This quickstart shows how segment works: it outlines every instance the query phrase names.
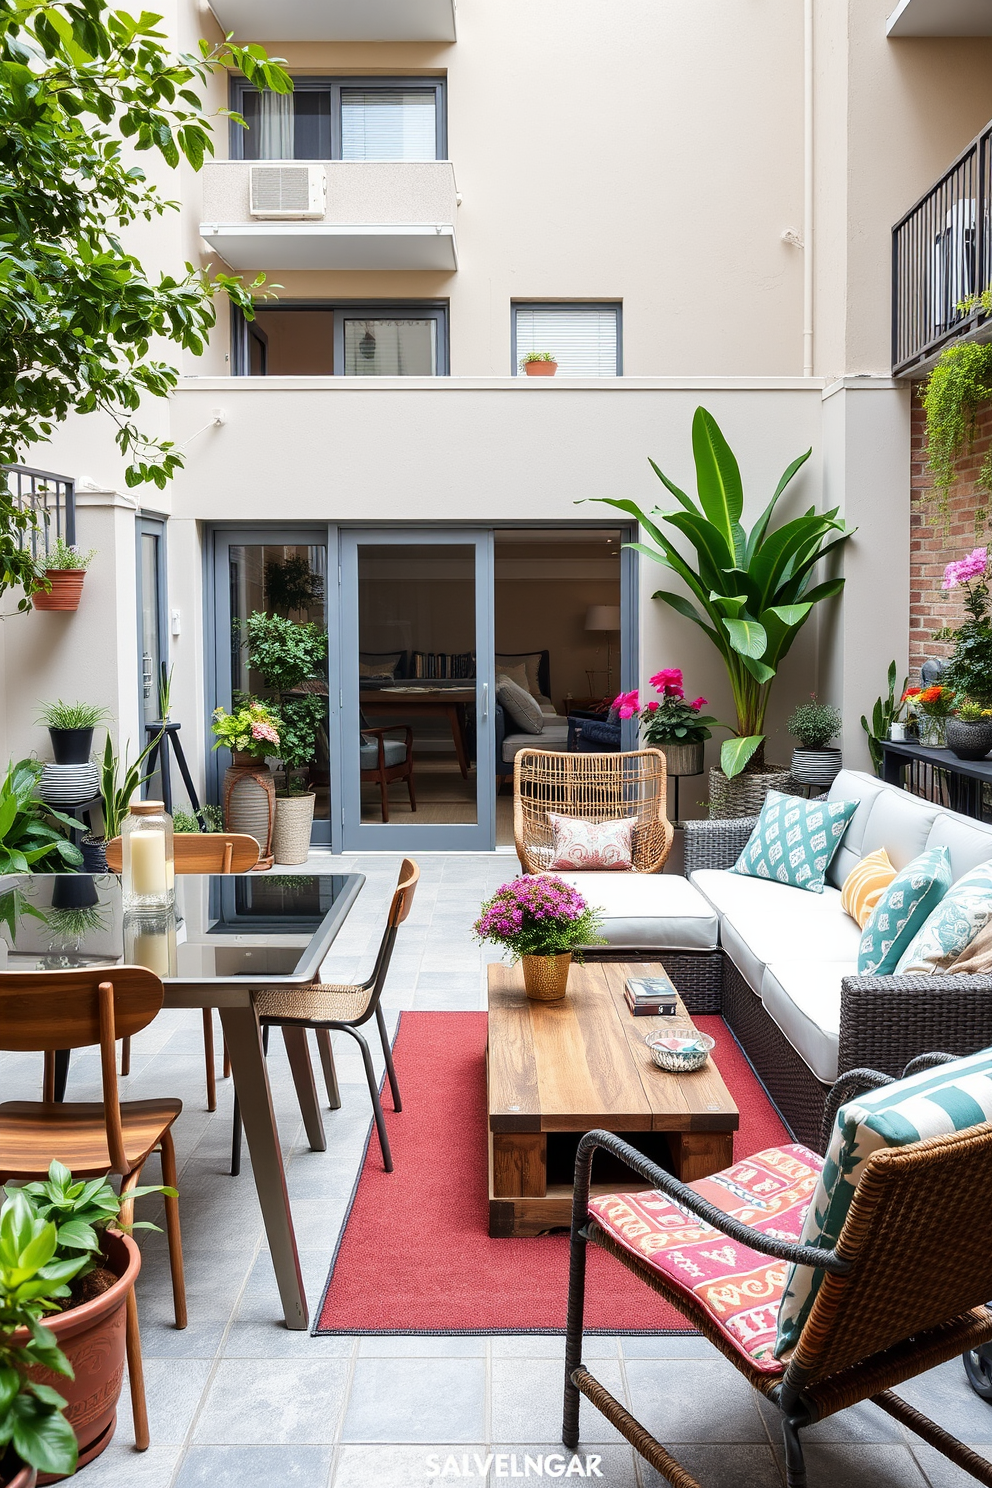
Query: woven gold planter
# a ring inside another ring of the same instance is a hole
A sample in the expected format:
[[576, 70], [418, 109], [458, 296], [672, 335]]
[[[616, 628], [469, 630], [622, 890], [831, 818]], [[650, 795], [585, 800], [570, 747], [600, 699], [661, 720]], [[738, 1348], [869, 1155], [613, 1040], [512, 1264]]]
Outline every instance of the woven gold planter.
[[533, 1000], [551, 1001], [565, 998], [569, 971], [572, 959], [571, 952], [555, 955], [534, 955], [521, 957], [526, 995]]

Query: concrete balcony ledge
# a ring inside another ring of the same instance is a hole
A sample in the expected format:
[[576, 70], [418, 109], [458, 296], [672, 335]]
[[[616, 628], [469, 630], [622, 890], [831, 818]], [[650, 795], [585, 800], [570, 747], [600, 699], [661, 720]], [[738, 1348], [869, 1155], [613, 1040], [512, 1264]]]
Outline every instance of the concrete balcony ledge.
[[282, 0], [278, 5], [269, 0], [211, 0], [211, 8], [225, 32], [234, 31], [239, 42], [326, 41], [421, 41], [452, 42], [456, 41], [455, 0]]
[[[219, 161], [207, 163], [202, 171], [203, 203], [200, 231], [208, 246], [237, 270], [288, 270], [293, 269], [454, 271], [458, 265], [455, 225], [457, 198], [453, 164], [448, 161], [406, 162], [273, 162]], [[271, 220], [251, 215], [249, 199], [252, 165], [288, 166], [314, 164], [321, 166], [327, 183], [322, 216], [319, 220]]]

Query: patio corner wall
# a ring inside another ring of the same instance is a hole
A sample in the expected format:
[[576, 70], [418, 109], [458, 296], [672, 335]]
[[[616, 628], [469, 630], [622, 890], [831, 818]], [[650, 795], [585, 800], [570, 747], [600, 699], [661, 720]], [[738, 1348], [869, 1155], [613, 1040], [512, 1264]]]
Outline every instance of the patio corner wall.
[[912, 678], [918, 681], [920, 665], [929, 658], [949, 656], [951, 645], [932, 640], [933, 633], [945, 626], [958, 626], [964, 618], [964, 609], [959, 597], [943, 593], [940, 587], [945, 565], [989, 541], [992, 496], [977, 485], [980, 469], [992, 445], [992, 402], [979, 409], [974, 440], [958, 462], [957, 478], [946, 499], [946, 515], [929, 499], [933, 484], [928, 472], [924, 412], [914, 384], [912, 407], [910, 648], [909, 663]]

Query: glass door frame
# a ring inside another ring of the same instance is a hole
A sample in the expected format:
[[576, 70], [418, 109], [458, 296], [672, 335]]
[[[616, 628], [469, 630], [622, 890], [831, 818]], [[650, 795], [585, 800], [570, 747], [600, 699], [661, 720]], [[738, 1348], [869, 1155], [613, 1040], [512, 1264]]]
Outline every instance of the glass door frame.
[[[341, 528], [339, 553], [340, 601], [339, 690], [341, 741], [354, 741], [354, 748], [338, 748], [341, 840], [341, 851], [440, 851], [491, 852], [495, 829], [495, 733], [491, 723], [494, 705], [494, 540], [492, 527], [407, 527]], [[360, 546], [472, 546], [475, 554], [476, 752], [477, 822], [422, 825], [362, 821], [358, 742], [360, 733], [359, 624], [358, 554]]]
[[213, 525], [206, 548], [204, 614], [212, 619], [207, 634], [205, 677], [205, 775], [207, 799], [219, 800], [224, 772], [231, 759], [227, 749], [212, 750], [211, 724], [213, 710], [219, 703], [228, 708], [232, 687], [231, 652], [230, 547], [246, 545], [317, 545], [326, 547], [324, 618], [328, 633], [328, 736], [330, 760], [330, 795], [328, 820], [314, 820], [310, 844], [316, 848], [340, 851], [340, 829], [335, 833], [334, 790], [341, 791], [333, 760], [339, 756], [338, 674], [340, 646], [330, 622], [337, 614], [335, 575], [340, 580], [336, 528], [324, 524], [303, 522], [286, 527], [260, 522], [241, 526]]

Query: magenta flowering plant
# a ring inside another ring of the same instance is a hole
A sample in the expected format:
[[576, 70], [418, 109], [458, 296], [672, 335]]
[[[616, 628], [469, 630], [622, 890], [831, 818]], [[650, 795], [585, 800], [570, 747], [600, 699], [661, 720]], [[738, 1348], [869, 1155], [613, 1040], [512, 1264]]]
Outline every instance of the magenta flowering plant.
[[701, 696], [691, 701], [685, 699], [682, 670], [678, 668], [662, 668], [648, 680], [659, 697], [642, 704], [637, 690], [616, 697], [613, 705], [622, 719], [637, 716], [644, 741], [651, 745], [676, 745], [702, 742], [711, 737], [711, 726], [719, 726], [717, 718], [701, 714], [707, 700]]
[[581, 961], [581, 948], [603, 943], [601, 911], [588, 905], [583, 896], [561, 878], [551, 874], [521, 876], [503, 885], [482, 907], [482, 912], [473, 927], [473, 935], [481, 942], [491, 942], [510, 950], [514, 962], [524, 956], [551, 956], [572, 952]]

